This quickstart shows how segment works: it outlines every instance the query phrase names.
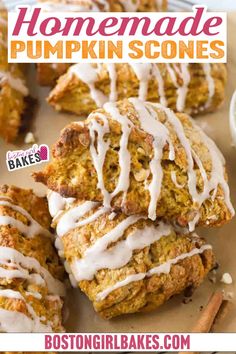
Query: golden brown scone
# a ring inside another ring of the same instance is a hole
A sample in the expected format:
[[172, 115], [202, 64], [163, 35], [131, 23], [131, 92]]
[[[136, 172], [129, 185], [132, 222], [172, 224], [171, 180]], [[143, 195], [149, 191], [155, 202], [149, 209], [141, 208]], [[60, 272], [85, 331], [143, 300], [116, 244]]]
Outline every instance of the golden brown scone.
[[95, 12], [100, 11], [106, 11], [117, 12], [128, 11], [132, 12], [137, 11], [142, 12], [146, 12], [165, 11], [167, 8], [167, 0], [38, 0], [38, 1], [46, 11], [59, 11], [57, 10], [66, 11], [73, 11], [82, 12], [91, 11]]
[[70, 64], [63, 64], [59, 63], [55, 64], [54, 64], [41, 63], [37, 64], [37, 80], [40, 86], [53, 86], [57, 83], [56, 82], [61, 75], [65, 74], [68, 69], [70, 66]]
[[59, 250], [59, 254], [65, 258], [65, 265], [73, 285], [78, 286], [91, 300], [96, 311], [104, 318], [111, 318], [123, 314], [154, 310], [171, 297], [189, 288], [193, 290], [201, 283], [214, 264], [214, 256], [210, 245], [205, 245], [203, 240], [196, 235], [186, 234], [175, 232], [171, 226], [162, 222], [153, 222], [140, 215], [126, 216], [121, 213], [114, 214], [105, 208], [91, 202], [76, 201], [64, 199], [54, 192], [50, 192], [48, 196], [50, 210], [54, 217], [53, 221], [58, 237], [56, 244]]
[[131, 97], [136, 97], [153, 102], [158, 102], [176, 111], [190, 113], [194, 115], [215, 110], [222, 104], [225, 96], [226, 72], [226, 66], [223, 64], [97, 64], [76, 64], [69, 68], [68, 72], [60, 78], [56, 86], [51, 92], [48, 98], [48, 102], [58, 111], [66, 111], [82, 115], [86, 115], [98, 107], [102, 107], [105, 102], [110, 101], [120, 100]]
[[65, 289], [63, 284], [64, 272], [53, 246], [53, 240], [52, 235], [49, 230], [51, 220], [48, 209], [46, 198], [37, 197], [31, 190], [26, 190], [11, 186], [4, 185], [0, 187], [0, 332], [60, 332], [64, 330], [62, 324], [62, 298], [65, 294]]
[[121, 210], [127, 215], [143, 213], [153, 220], [162, 217], [169, 221], [175, 222], [182, 226], [189, 226], [191, 232], [196, 224], [207, 226], [220, 226], [230, 220], [235, 213], [230, 201], [224, 158], [212, 140], [208, 137], [203, 132], [187, 114], [176, 114], [170, 110], [160, 105], [135, 99], [130, 99], [114, 103], [106, 103], [104, 108], [93, 112], [85, 122], [75, 122], [66, 127], [62, 132], [60, 138], [53, 148], [53, 160], [42, 172], [34, 173], [35, 180], [43, 183], [53, 190], [66, 197], [74, 197], [82, 199], [102, 202], [107, 207], [111, 206], [116, 210]]
[[7, 13], [0, 9], [0, 31], [1, 35], [0, 40], [0, 137], [1, 137], [8, 142], [13, 142], [18, 135], [22, 122], [23, 116], [27, 110], [27, 102], [28, 90], [26, 86], [22, 65], [18, 64], [9, 64], [7, 56]]

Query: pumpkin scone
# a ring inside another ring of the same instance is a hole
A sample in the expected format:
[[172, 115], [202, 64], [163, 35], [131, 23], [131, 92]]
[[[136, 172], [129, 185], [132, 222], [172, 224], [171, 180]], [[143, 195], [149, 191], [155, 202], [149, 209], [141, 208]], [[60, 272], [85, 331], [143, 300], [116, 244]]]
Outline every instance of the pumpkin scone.
[[171, 226], [162, 222], [154, 222], [140, 215], [125, 216], [121, 213], [114, 213], [94, 202], [66, 199], [54, 192], [50, 192], [48, 196], [50, 210], [53, 217], [53, 222], [52, 226], [56, 229], [57, 237], [56, 245], [59, 251], [60, 256], [65, 259], [65, 267], [68, 272], [73, 286], [78, 287], [87, 295], [92, 302], [95, 310], [98, 314], [107, 319], [123, 314], [154, 310], [174, 295], [186, 290], [193, 290], [199, 286], [214, 264], [214, 257], [211, 246], [205, 244], [204, 240], [194, 234], [175, 232]]
[[64, 331], [62, 324], [62, 308], [63, 302], [62, 298], [65, 294], [65, 288], [63, 283], [64, 275], [64, 270], [54, 249], [52, 235], [50, 229], [51, 218], [48, 211], [48, 207], [46, 198], [37, 197], [31, 190], [26, 190], [11, 186], [4, 185], [0, 187], [0, 332], [60, 332]]
[[25, 81], [23, 66], [19, 64], [12, 64], [8, 63], [7, 46], [7, 12], [3, 10], [0, 10], [0, 79], [0, 137], [1, 137], [8, 142], [13, 142], [17, 138], [24, 119], [29, 112], [27, 112], [28, 108], [29, 93]]
[[57, 111], [65, 111], [82, 115], [86, 115], [96, 108], [101, 107], [107, 102], [120, 100], [131, 97], [135, 97], [153, 102], [158, 102], [176, 111], [189, 113], [195, 115], [216, 110], [222, 103], [225, 97], [226, 71], [226, 66], [223, 64], [77, 64], [70, 67], [65, 75], [61, 76], [57, 84], [48, 97], [48, 101]]
[[142, 101], [136, 98], [132, 98], [115, 103], [105, 103], [104, 108], [92, 112], [86, 121], [72, 123], [63, 130], [59, 139], [52, 149], [53, 159], [43, 171], [34, 173], [35, 180], [43, 183], [53, 190], [65, 197], [75, 197], [81, 199], [102, 202], [106, 208], [111, 206], [114, 210], [121, 210], [127, 215], [143, 213], [153, 220], [163, 217], [165, 220], [174, 222], [184, 227], [189, 226], [190, 231], [194, 230], [195, 225], [212, 226], [220, 226], [230, 220], [234, 214], [234, 210], [231, 204], [224, 159], [214, 142], [204, 133], [187, 114], [176, 114], [171, 110], [160, 105]]

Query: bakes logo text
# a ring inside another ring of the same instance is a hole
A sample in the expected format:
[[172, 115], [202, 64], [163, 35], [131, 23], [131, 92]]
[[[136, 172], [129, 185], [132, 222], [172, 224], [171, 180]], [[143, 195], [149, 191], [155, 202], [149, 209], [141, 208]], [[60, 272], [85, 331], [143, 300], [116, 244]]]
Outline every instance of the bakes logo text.
[[35, 143], [31, 148], [26, 150], [8, 151], [6, 155], [6, 161], [7, 167], [9, 171], [12, 171], [42, 163], [43, 162], [49, 161], [49, 148], [48, 146], [43, 144], [39, 146]]

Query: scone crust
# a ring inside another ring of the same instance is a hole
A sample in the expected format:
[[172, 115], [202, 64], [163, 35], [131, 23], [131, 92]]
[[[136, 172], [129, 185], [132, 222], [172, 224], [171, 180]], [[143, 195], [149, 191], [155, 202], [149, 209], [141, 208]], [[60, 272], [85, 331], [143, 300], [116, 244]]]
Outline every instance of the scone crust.
[[[193, 290], [200, 285], [207, 274], [213, 267], [215, 260], [212, 249], [207, 249], [202, 253], [186, 258], [171, 266], [170, 272], [166, 274], [155, 274], [150, 277], [146, 277], [142, 280], [131, 282], [128, 284], [110, 292], [104, 299], [96, 299], [99, 293], [125, 279], [129, 276], [134, 274], [145, 273], [151, 269], [179, 256], [190, 252], [195, 248], [199, 249], [205, 244], [204, 240], [196, 236], [190, 234], [184, 235], [171, 229], [170, 234], [160, 238], [161, 239], [140, 250], [134, 250], [131, 258], [125, 266], [115, 269], [102, 269], [97, 271], [94, 276], [93, 280], [83, 280], [78, 282], [78, 286], [89, 298], [92, 302], [95, 309], [102, 317], [108, 319], [123, 314], [154, 310], [168, 300], [172, 296], [190, 288]], [[63, 254], [68, 266], [72, 269], [72, 274], [76, 274], [76, 261], [84, 258], [87, 251], [91, 247], [98, 241], [110, 232], [128, 217], [123, 214], [119, 213], [111, 217], [111, 212], [106, 212], [88, 224], [71, 229], [62, 236], [61, 240], [63, 244]], [[116, 247], [118, 243], [139, 231], [143, 232], [140, 236], [145, 240], [147, 228], [159, 227], [159, 223], [142, 218], [127, 228], [117, 242], [113, 242], [107, 247]], [[53, 227], [57, 228], [60, 218], [74, 208], [82, 205], [83, 201], [76, 201], [68, 207], [54, 220]], [[96, 213], [100, 207], [97, 206], [78, 220], [82, 222]]]
[[[208, 82], [203, 70], [202, 64], [189, 64], [188, 68], [191, 78], [190, 82], [187, 89], [187, 93], [184, 111], [192, 115], [214, 111], [221, 105], [225, 97], [225, 86], [227, 77], [227, 73], [225, 64], [211, 64], [211, 76], [214, 83], [214, 95], [208, 103], [209, 95], [209, 91]], [[58, 111], [66, 111], [83, 116], [88, 114], [93, 110], [98, 108], [92, 97], [88, 85], [69, 71], [61, 77], [55, 87], [51, 92], [48, 98], [48, 102]], [[140, 83], [132, 67], [128, 64], [115, 64], [117, 78], [116, 82], [117, 100], [122, 100], [131, 97], [138, 97], [139, 93]], [[178, 89], [173, 81], [167, 68], [168, 64], [157, 64], [164, 84], [164, 89], [167, 106], [176, 111], [178, 110], [177, 103], [177, 97]], [[106, 64], [102, 64], [102, 70], [99, 70], [98, 79], [94, 87], [109, 98], [111, 81]], [[159, 83], [154, 77], [148, 81], [148, 88], [146, 100], [152, 102], [160, 102]], [[181, 78], [176, 71], [178, 83], [180, 86], [184, 84]]]
[[[49, 237], [51, 218], [48, 211], [48, 207], [46, 198], [36, 196], [33, 191], [19, 188], [14, 186], [2, 185], [0, 188], [0, 216], [7, 217], [29, 226], [32, 221], [25, 215], [23, 215], [23, 211], [30, 214], [32, 218], [48, 232], [47, 236], [40, 233], [36, 235], [24, 235], [16, 226], [9, 224], [0, 224], [0, 248], [4, 249], [16, 251], [26, 258], [29, 257], [40, 263], [41, 267], [50, 273], [55, 280], [61, 282], [61, 287], [64, 276], [64, 270], [53, 247], [52, 238]], [[63, 304], [61, 296], [51, 293], [46, 283], [29, 282], [27, 278], [16, 276], [10, 276], [8, 277], [0, 277], [0, 290], [11, 290], [21, 295], [23, 299], [4, 297], [0, 292], [0, 308], [8, 311], [19, 312], [31, 318], [27, 304], [31, 304], [30, 305], [38, 316], [45, 319], [45, 324], [50, 322], [53, 331], [58, 332], [64, 331], [62, 324], [62, 308]], [[14, 265], [9, 264], [0, 266], [10, 271], [14, 269]], [[28, 270], [29, 274], [33, 274], [35, 270]], [[39, 295], [34, 297], [34, 293]]]
[[41, 63], [37, 64], [37, 80], [40, 86], [49, 86], [53, 87], [56, 83], [60, 76], [61, 76], [66, 73], [66, 72], [70, 66], [70, 64], [63, 64], [59, 63], [55, 64], [54, 64]]
[[[99, 119], [99, 114], [105, 114], [108, 119], [110, 132], [107, 136], [110, 141], [110, 149], [108, 150], [103, 168], [103, 176], [105, 187], [110, 193], [115, 189], [120, 173], [117, 148], [120, 140], [121, 128], [118, 122], [112, 120], [107, 112], [103, 110], [95, 111], [84, 123], [72, 123], [63, 130], [60, 138], [53, 148], [53, 160], [43, 171], [34, 174], [35, 180], [45, 184], [51, 189], [66, 197], [72, 197], [101, 202], [103, 198], [101, 191], [97, 186], [98, 181], [96, 172], [90, 152], [90, 139], [89, 124], [91, 119]], [[175, 132], [166, 120], [166, 115], [161, 110], [157, 109], [158, 118], [167, 125], [175, 151], [175, 161], [169, 161], [169, 148], [165, 145], [162, 160], [163, 175], [161, 194], [157, 204], [157, 218], [162, 217], [167, 220], [175, 221], [182, 226], [186, 226], [200, 212], [199, 224], [206, 226], [220, 226], [232, 218], [231, 212], [226, 205], [222, 188], [219, 185], [214, 199], [209, 198], [202, 204], [201, 208], [193, 202], [188, 189], [187, 160], [186, 154], [177, 137]], [[116, 210], [121, 210], [126, 214], [147, 213], [150, 200], [150, 195], [144, 184], [145, 174], [142, 179], [139, 174], [148, 171], [153, 154], [152, 146], [154, 137], [139, 129], [136, 112], [133, 105], [127, 99], [116, 104], [120, 112], [128, 117], [135, 125], [130, 134], [128, 147], [131, 157], [130, 186], [124, 200], [121, 192], [112, 199], [112, 207]], [[185, 133], [195, 151], [201, 160], [209, 178], [212, 167], [211, 155], [200, 137], [199, 132], [186, 114], [176, 114], [184, 127]], [[195, 165], [198, 189], [203, 189], [203, 180], [199, 169]], [[177, 187], [172, 178], [173, 171], [175, 174], [178, 182], [183, 188]], [[225, 172], [225, 180], [227, 176]]]

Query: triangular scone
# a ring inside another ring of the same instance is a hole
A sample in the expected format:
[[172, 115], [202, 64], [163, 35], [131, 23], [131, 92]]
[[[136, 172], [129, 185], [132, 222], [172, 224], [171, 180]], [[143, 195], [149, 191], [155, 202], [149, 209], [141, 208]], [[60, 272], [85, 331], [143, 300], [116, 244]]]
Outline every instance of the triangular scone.
[[106, 103], [104, 108], [93, 112], [85, 122], [76, 122], [69, 125], [63, 130], [60, 138], [53, 148], [53, 160], [43, 171], [34, 174], [35, 180], [44, 183], [51, 189], [58, 192], [63, 196], [103, 202], [104, 206], [122, 210], [126, 214], [146, 213], [153, 220], [160, 216], [186, 227], [189, 223], [191, 231], [195, 224], [208, 225], [220, 225], [231, 219], [234, 213], [230, 200], [228, 185], [226, 181], [225, 163], [222, 155], [210, 138], [185, 114], [176, 114], [172, 111], [158, 104], [144, 103], [140, 100], [134, 98], [116, 103]]
[[226, 79], [226, 66], [223, 64], [76, 64], [69, 68], [68, 72], [60, 78], [56, 86], [49, 95], [48, 102], [59, 111], [66, 111], [82, 115], [86, 115], [98, 107], [102, 107], [105, 102], [121, 100], [125, 98], [136, 97], [153, 102], [158, 102], [178, 112], [184, 112], [195, 114], [212, 111], [216, 109], [223, 102]]
[[23, 71], [21, 65], [8, 63], [7, 50], [7, 14], [5, 10], [0, 10], [0, 136], [8, 142], [13, 142], [16, 138], [22, 125], [23, 116], [27, 108], [27, 103], [26, 99], [28, 95], [28, 90], [26, 86]]
[[100, 11], [113, 12], [121, 12], [125, 11], [130, 12], [137, 12], [135, 11], [144, 12], [148, 12], [165, 11], [167, 8], [167, 0], [38, 0], [38, 3], [42, 5], [43, 9], [50, 11], [62, 11], [85, 12], [96, 12]]
[[176, 231], [168, 224], [161, 222], [153, 222], [139, 215], [126, 216], [120, 213], [114, 213], [94, 202], [66, 199], [54, 192], [50, 192], [48, 196], [50, 210], [53, 217], [53, 226], [56, 230], [57, 236], [56, 244], [60, 255], [65, 259], [65, 267], [69, 274], [73, 286], [81, 288], [92, 302], [95, 309], [102, 317], [109, 318], [128, 313], [132, 313], [140, 311], [149, 311], [158, 307], [174, 295], [179, 293], [188, 288], [195, 289], [203, 280], [214, 264], [214, 256], [210, 245], [206, 245], [204, 241], [196, 235], [186, 234], [180, 231]]
[[59, 332], [64, 331], [62, 324], [62, 307], [63, 303], [62, 298], [65, 294], [65, 288], [63, 282], [64, 274], [64, 270], [61, 264], [53, 246], [53, 236], [50, 232], [50, 224], [51, 220], [48, 210], [47, 199], [37, 196], [30, 190], [26, 190], [12, 186], [4, 185], [0, 187], [0, 332]]

